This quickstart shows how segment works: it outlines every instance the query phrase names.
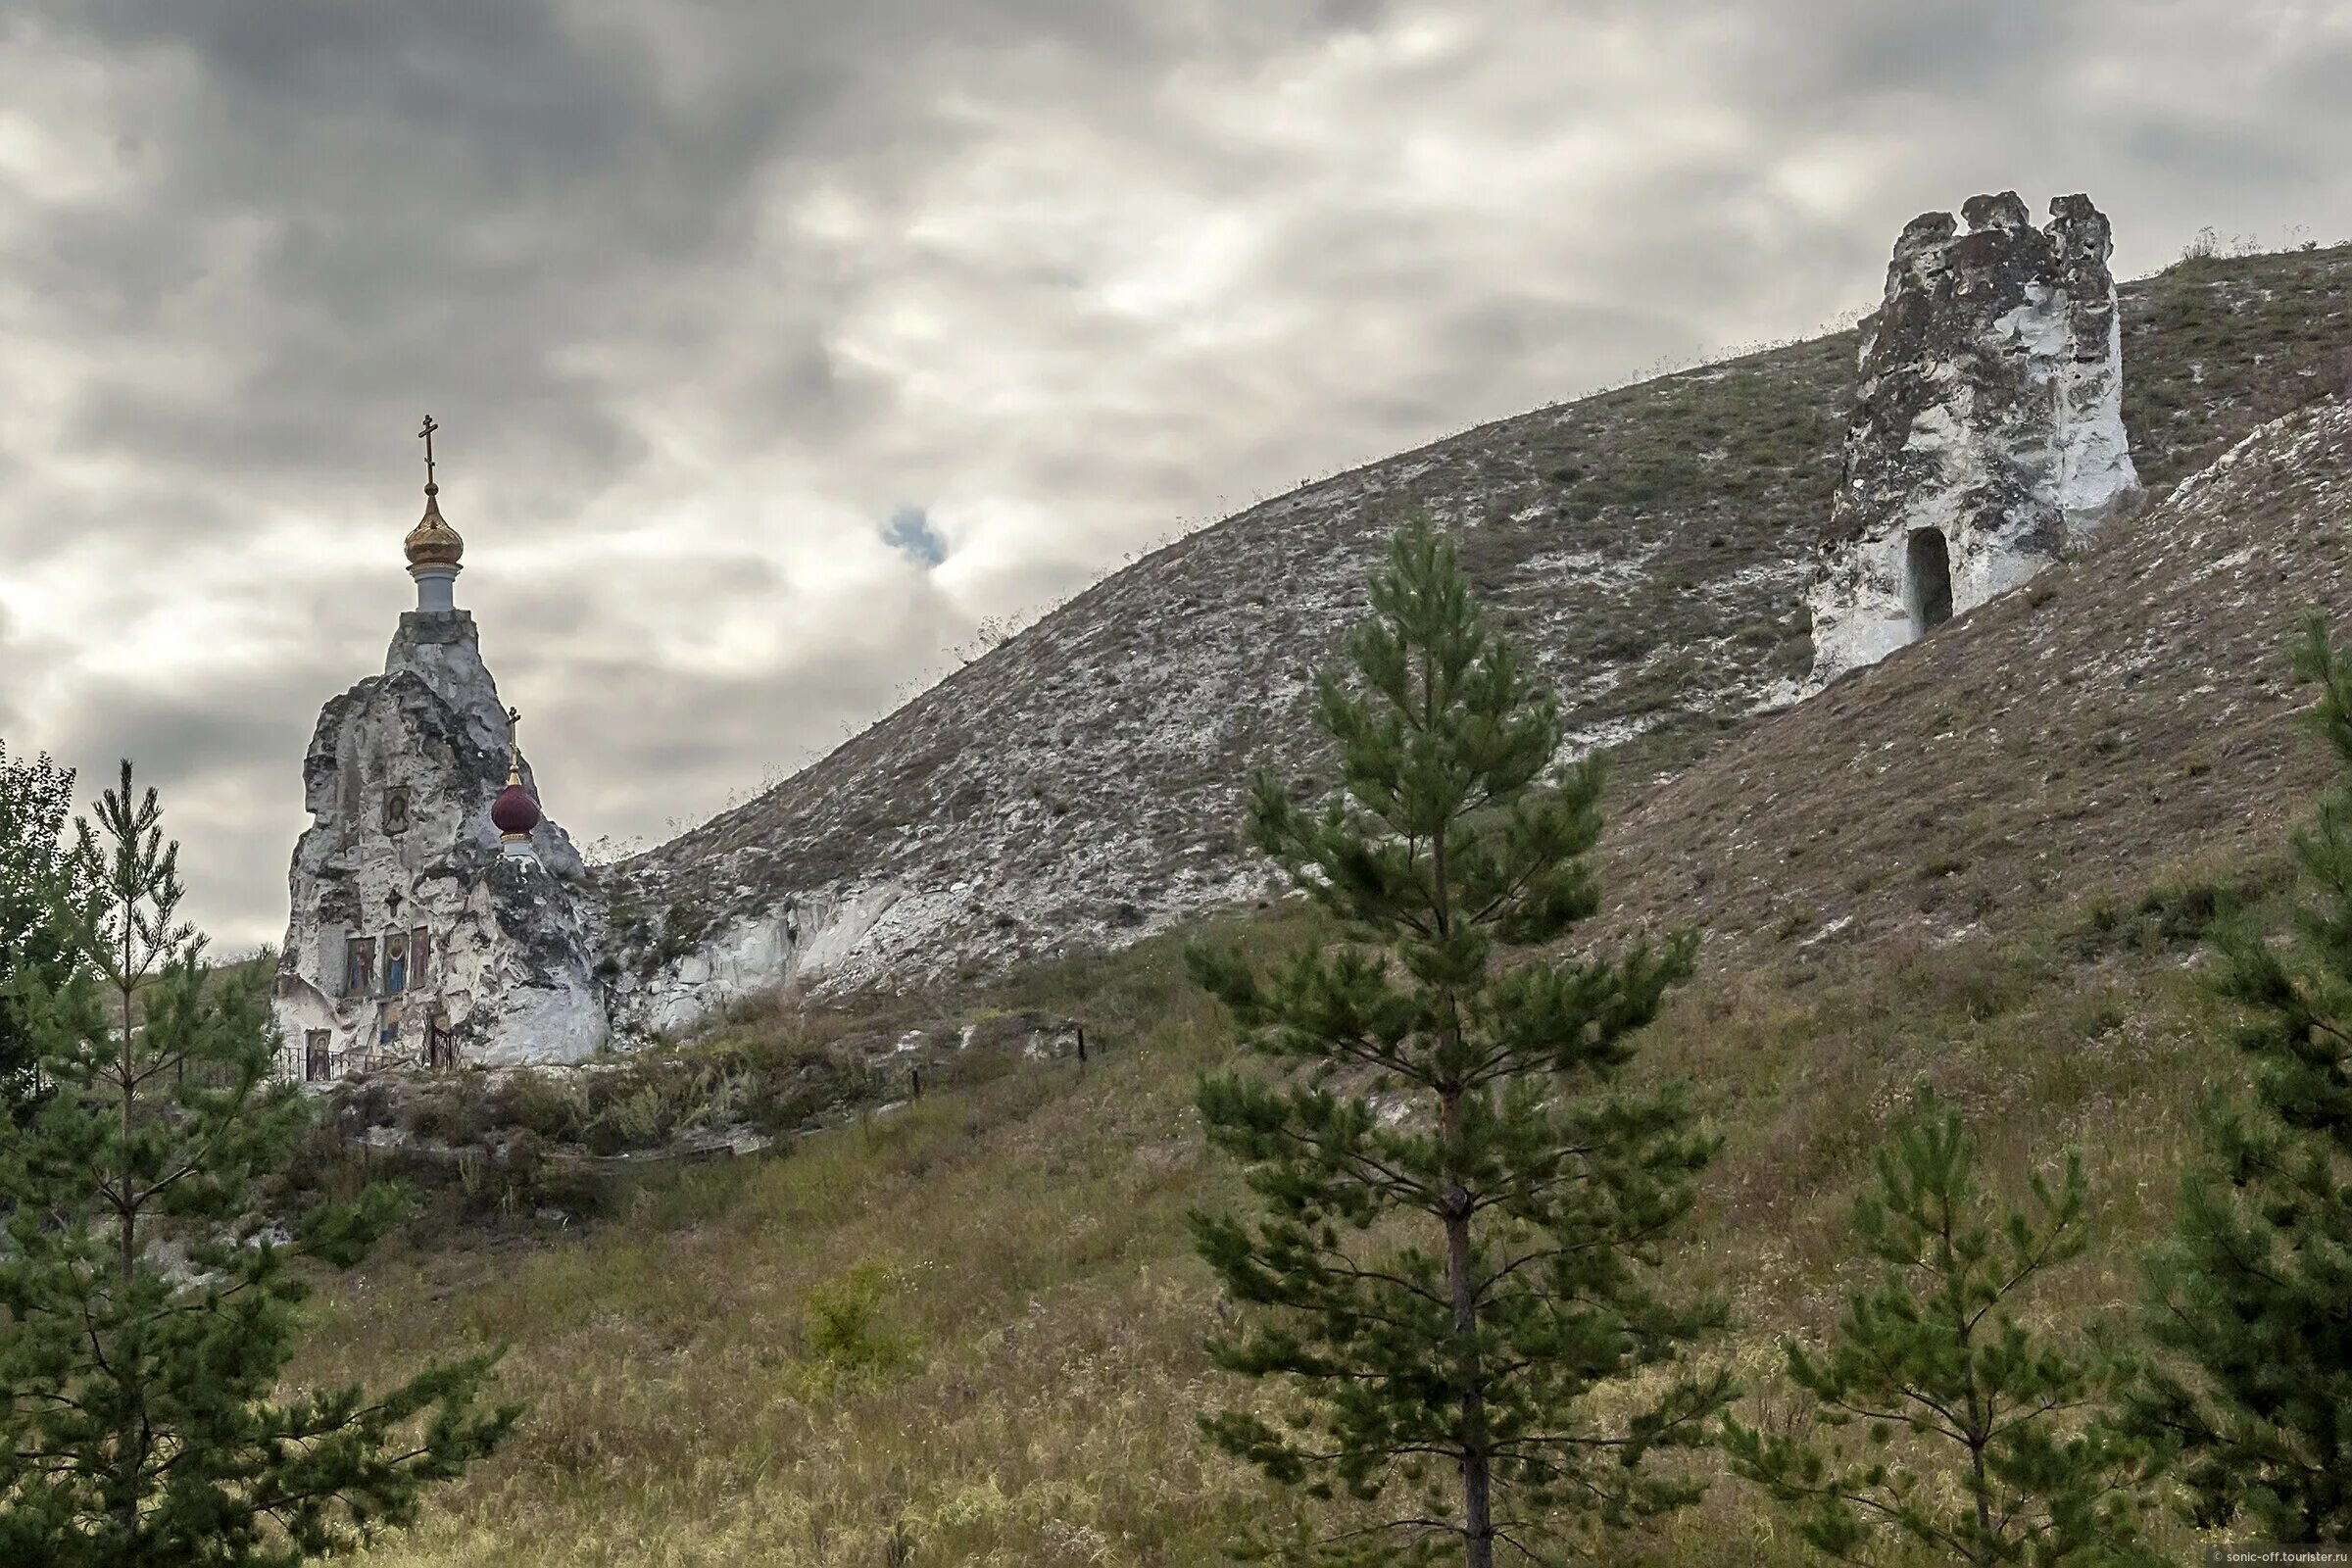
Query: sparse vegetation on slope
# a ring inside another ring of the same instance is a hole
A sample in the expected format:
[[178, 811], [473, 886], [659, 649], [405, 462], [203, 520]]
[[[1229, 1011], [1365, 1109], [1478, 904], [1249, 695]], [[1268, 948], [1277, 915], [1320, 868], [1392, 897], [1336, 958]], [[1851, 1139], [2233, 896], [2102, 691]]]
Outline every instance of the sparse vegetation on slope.
[[[2326, 774], [2280, 653], [2285, 623], [2308, 603], [2348, 610], [2339, 522], [2352, 506], [2352, 408], [2293, 414], [2193, 485], [2179, 486], [2191, 455], [2320, 390], [2327, 351], [2345, 340], [2352, 254], [2341, 251], [2190, 265], [2126, 290], [2128, 363], [2183, 398], [2136, 457], [2162, 502], [2091, 554], [1792, 711], [1744, 727], [1661, 787], [1639, 752], [1601, 866], [1612, 927], [1704, 922], [1703, 973], [1643, 1035], [1642, 1073], [1688, 1080], [1722, 1148], [1690, 1224], [1705, 1244], [1675, 1262], [1674, 1285], [1729, 1297], [1737, 1325], [1722, 1357], [1754, 1386], [1741, 1417], [1772, 1431], [1790, 1413], [1766, 1381], [1783, 1333], [1821, 1343], [1848, 1287], [1845, 1212], [1915, 1079], [1926, 1075], [1977, 1129], [1996, 1190], [2053, 1147], [2085, 1149], [2090, 1248], [2036, 1308], [2075, 1323], [2125, 1313], [2137, 1291], [2137, 1253], [2170, 1228], [2201, 1096], [2244, 1075], [2201, 977], [2201, 935], [2224, 912], [2278, 924], [2286, 824]], [[1187, 1106], [1193, 1074], [1231, 1059], [1226, 1039], [1159, 935], [1112, 956], [1065, 956], [906, 1004], [1044, 1008], [1084, 1020], [1110, 1057], [1027, 1068], [800, 1145], [789, 1158], [698, 1169], [651, 1186], [618, 1215], [545, 1249], [414, 1250], [340, 1296], [327, 1373], [383, 1366], [449, 1336], [514, 1340], [506, 1378], [535, 1408], [511, 1447], [383, 1563], [1195, 1563], [1210, 1559], [1235, 1523], [1285, 1505], [1193, 1439], [1194, 1416], [1233, 1397], [1200, 1350], [1221, 1305], [1185, 1245], [1182, 1212], [1234, 1193], [1204, 1157]], [[1274, 618], [1297, 605], [1336, 631], [1355, 576], [1353, 493], [1287, 498], [1234, 522], [1227, 563], [1200, 536], [1122, 575], [792, 784], [678, 848], [676, 893], [721, 917], [733, 889], [795, 886], [797, 844], [846, 829], [845, 866], [926, 815], [935, 784], [985, 808], [1014, 780], [1087, 784], [958, 846], [956, 919], [929, 929], [944, 962], [990, 962], [1054, 943], [987, 900], [1048, 861], [1126, 938], [1168, 923], [1232, 849], [1229, 785], [1252, 746], [1312, 774], [1282, 705], [1236, 673], [1323, 656], [1312, 627]], [[1793, 1568], [1803, 1551], [1748, 1491], [1722, 1485], [1632, 1548], [1639, 1564]], [[1425, 461], [1495, 468], [1498, 431], [1583, 428], [1652, 400], [1705, 399], [1770, 355], [1493, 427], [1366, 474]], [[1460, 521], [1483, 587], [1530, 625], [1539, 572], [1478, 558], [1483, 530], [1549, 526], [1501, 504]], [[2225, 302], [2229, 342], [2278, 339], [2251, 368], [2172, 353], [2155, 311], [2211, 312]], [[1228, 733], [1188, 728], [1196, 644], [1259, 662], [1210, 670], [1215, 704], [1257, 710]], [[1655, 612], [1658, 600], [1598, 589], [1548, 632]], [[1668, 500], [1607, 503], [1594, 515], [1637, 551]], [[1300, 940], [1296, 906], [1279, 904], [1247, 927], [1264, 947]], [[1834, 342], [1779, 352], [1836, 383], [1848, 351]], [[1077, 698], [1084, 679], [1124, 696], [1107, 730]], [[1713, 731], [1680, 707], [1647, 745]], [[1711, 554], [1690, 512], [1674, 513], [1673, 538]], [[1078, 810], [1142, 838], [1095, 840]], [[2192, 1544], [2168, 1520], [2158, 1544], [2179, 1555]], [[1092, 844], [1125, 869], [1103, 882]]]
[[[512, 1341], [501, 1383], [532, 1408], [504, 1452], [409, 1538], [368, 1557], [385, 1568], [765, 1563], [1193, 1565], [1212, 1560], [1237, 1522], [1285, 1505], [1199, 1442], [1194, 1417], [1235, 1396], [1200, 1349], [1223, 1314], [1182, 1220], [1187, 1208], [1234, 1199], [1230, 1173], [1208, 1159], [1188, 1107], [1196, 1072], [1233, 1059], [1207, 1000], [1181, 975], [1175, 940], [1158, 937], [1123, 954], [1026, 970], [996, 1003], [1076, 1012], [1109, 1050], [1085, 1070], [1061, 1061], [808, 1141], [786, 1158], [699, 1167], [649, 1187], [617, 1215], [549, 1247], [436, 1245], [386, 1257], [345, 1290], [298, 1375], [332, 1379], [408, 1363], [426, 1346]], [[2077, 1321], [2125, 1308], [2135, 1291], [2134, 1250], [2169, 1226], [2200, 1094], [2239, 1072], [2199, 978], [2195, 933], [2149, 925], [2117, 942], [2101, 902], [2082, 900], [1939, 945], [1915, 936], [1692, 983], [1643, 1038], [1644, 1073], [1689, 1079], [1723, 1149], [1702, 1189], [1677, 1284], [1729, 1297], [1737, 1325], [1722, 1358], [1751, 1382], [1771, 1371], [1784, 1331], [1819, 1341], [1838, 1313], [1848, 1206], [1916, 1078], [1926, 1074], [1981, 1129], [1984, 1169], [2017, 1172], [2049, 1147], [2082, 1144], [2094, 1192], [2090, 1254], [2038, 1304]], [[1717, 1484], [1696, 1508], [1634, 1548], [1646, 1568], [1794, 1568], [1803, 1555], [1743, 1489]], [[811, 1292], [837, 1287], [862, 1264], [877, 1272], [877, 1330], [912, 1346], [903, 1365], [868, 1377], [828, 1368], [809, 1340]], [[2148, 889], [2275, 887], [2277, 876], [2219, 862], [2150, 867]], [[1296, 945], [1305, 930], [1286, 904], [1252, 931], [1260, 952]], [[2254, 917], [2276, 920], [2276, 893], [2255, 894]], [[1750, 1401], [1751, 1424], [1784, 1418]]]
[[2146, 893], [2145, 867], [2190, 848], [2240, 861], [2281, 844], [2288, 818], [2327, 775], [2326, 758], [2290, 719], [2310, 699], [2296, 684], [2288, 652], [2298, 619], [2311, 608], [2352, 613], [2352, 575], [2341, 519], [2352, 507], [2352, 401], [2329, 400], [2261, 427], [2209, 469], [2089, 550], [1787, 712], [1749, 727], [1686, 773], [1628, 803], [1602, 858], [1614, 917], [1629, 927], [1700, 921], [1714, 931], [1705, 961], [1748, 965], [1771, 954], [1801, 962], [1828, 950], [1913, 934], [1930, 941], [2014, 922], [2058, 899], [2102, 893], [2120, 906]]
[[309, 1370], [334, 1374], [449, 1338], [514, 1341], [506, 1380], [536, 1407], [501, 1465], [416, 1537], [369, 1559], [381, 1563], [622, 1564], [1198, 1563], [1243, 1513], [1266, 1506], [1258, 1488], [1201, 1446], [1192, 1424], [1208, 1381], [1196, 1342], [1216, 1308], [1180, 1215], [1214, 1187], [1184, 1110], [1194, 1072], [1224, 1054], [1209, 1004], [1182, 978], [1173, 944], [1162, 940], [1120, 959], [1034, 975], [994, 999], [1007, 1006], [1052, 1006], [1083, 995], [1108, 1058], [1038, 1066], [809, 1140], [784, 1158], [701, 1167], [645, 1188], [624, 1214], [552, 1249], [416, 1251], [346, 1298], [328, 1332], [342, 1352]]
[[[834, 985], [929, 983], [1059, 952], [1122, 944], [1257, 888], [1236, 833], [1239, 777], [1261, 757], [1308, 778], [1321, 766], [1303, 670], [1331, 660], [1380, 542], [1410, 512], [1425, 511], [1457, 531], [1474, 587], [1560, 697], [1574, 745], [1618, 748], [1621, 802], [1709, 754], [1760, 705], [1784, 700], [1810, 658], [1801, 590], [1837, 478], [1857, 338], [1848, 332], [1758, 353], [1501, 420], [1276, 498], [1168, 546], [1087, 591], [779, 787], [610, 872], [620, 934], [673, 968], [642, 975], [723, 1004], [724, 986], [681, 978], [675, 962], [697, 944], [757, 924], [828, 956]], [[2122, 288], [2128, 421], [2140, 473], [2156, 498], [2263, 420], [2338, 389], [2352, 337], [2352, 246], [2278, 255], [2191, 261]]]

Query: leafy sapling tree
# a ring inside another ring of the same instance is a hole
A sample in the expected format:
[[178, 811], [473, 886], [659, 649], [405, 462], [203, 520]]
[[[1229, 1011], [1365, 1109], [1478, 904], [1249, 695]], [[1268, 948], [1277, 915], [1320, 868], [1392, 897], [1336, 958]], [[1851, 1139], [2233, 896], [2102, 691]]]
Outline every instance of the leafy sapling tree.
[[2272, 1540], [2296, 1543], [2352, 1543], [2352, 661], [2314, 619], [2297, 654], [2297, 672], [2321, 686], [2315, 718], [2342, 764], [2337, 783], [2291, 845], [2306, 896], [2293, 917], [2290, 945], [2276, 948], [2252, 923], [2229, 922], [2216, 933], [2218, 989], [2243, 1009], [2233, 1040], [2254, 1070], [2251, 1103], [2217, 1098], [2205, 1114], [2210, 1159], [2187, 1183], [2178, 1232], [2149, 1268], [2148, 1335], [2169, 1357], [2133, 1400], [2140, 1429], [2181, 1443], [2193, 1516], [2206, 1526], [2244, 1520]]
[[0, 743], [0, 1123], [28, 1112], [38, 1087], [33, 1038], [26, 1011], [32, 990], [62, 986], [79, 963], [76, 928], [93, 910], [94, 887], [83, 863], [71, 853], [65, 831], [70, 816], [74, 774], [41, 755], [28, 761], [10, 758]]
[[1978, 1188], [1974, 1145], [1959, 1116], [1923, 1085], [1893, 1144], [1877, 1154], [1877, 1185], [1856, 1202], [1852, 1225], [1866, 1256], [1881, 1267], [1878, 1284], [1851, 1297], [1832, 1343], [1817, 1356], [1791, 1341], [1785, 1348], [1788, 1375], [1805, 1403], [1795, 1430], [1768, 1435], [1727, 1418], [1724, 1439], [1733, 1471], [1756, 1483], [1790, 1515], [1802, 1540], [1831, 1559], [1863, 1565], [1907, 1546], [1976, 1567], [2161, 1563], [2139, 1541], [2137, 1488], [2153, 1478], [2155, 1449], [2118, 1434], [2103, 1413], [2127, 1375], [2110, 1357], [2029, 1330], [2017, 1315], [2042, 1278], [2083, 1252], [2085, 1185], [2080, 1158], [2070, 1153], [2057, 1182], [2034, 1172], [2027, 1205], [2003, 1209]]
[[1723, 1317], [1720, 1303], [1674, 1304], [1658, 1291], [1651, 1270], [1715, 1147], [1677, 1089], [1635, 1092], [1613, 1082], [1669, 986], [1690, 970], [1691, 939], [1608, 959], [1562, 959], [1544, 952], [1596, 908], [1596, 885], [1583, 858], [1598, 838], [1599, 768], [1552, 766], [1563, 733], [1557, 709], [1475, 610], [1451, 543], [1419, 523], [1398, 534], [1371, 587], [1372, 615], [1348, 641], [1355, 678], [1319, 677], [1320, 720], [1338, 752], [1343, 788], [1318, 811], [1302, 809], [1278, 778], [1258, 777], [1248, 815], [1251, 838], [1339, 921], [1343, 940], [1261, 972], [1233, 951], [1195, 950], [1194, 973], [1231, 1011], [1252, 1049], [1290, 1071], [1208, 1077], [1197, 1097], [1211, 1144], [1244, 1162], [1255, 1213], [1194, 1215], [1198, 1248], [1233, 1297], [1255, 1310], [1211, 1351], [1226, 1370], [1275, 1383], [1280, 1419], [1233, 1409], [1203, 1423], [1214, 1443], [1320, 1497], [1346, 1496], [1371, 1526], [1259, 1550], [1323, 1562], [1493, 1564], [1498, 1544], [1531, 1560], [1556, 1560], [1565, 1540], [1683, 1504], [1696, 1488], [1647, 1462], [1658, 1449], [1694, 1444], [1731, 1393], [1726, 1378], [1658, 1372], [1643, 1398], [1621, 1393], [1605, 1418], [1594, 1391], [1639, 1370], [1665, 1367]]
[[104, 902], [77, 929], [80, 964], [61, 987], [33, 989], [27, 1014], [52, 1092], [21, 1135], [0, 1145], [0, 1190], [16, 1200], [0, 1254], [0, 1561], [63, 1568], [273, 1568], [351, 1546], [414, 1517], [421, 1488], [456, 1475], [501, 1441], [516, 1412], [481, 1404], [495, 1352], [444, 1364], [374, 1396], [355, 1387], [275, 1402], [274, 1396], [301, 1330], [295, 1252], [348, 1261], [388, 1217], [384, 1196], [312, 1215], [299, 1244], [279, 1245], [263, 1219], [261, 1184], [283, 1165], [307, 1116], [297, 1090], [272, 1076], [274, 1042], [256, 985], [207, 974], [200, 938], [178, 916], [177, 845], [163, 842], [155, 791], [134, 796], [128, 763], [89, 823], [78, 821], [74, 853]]

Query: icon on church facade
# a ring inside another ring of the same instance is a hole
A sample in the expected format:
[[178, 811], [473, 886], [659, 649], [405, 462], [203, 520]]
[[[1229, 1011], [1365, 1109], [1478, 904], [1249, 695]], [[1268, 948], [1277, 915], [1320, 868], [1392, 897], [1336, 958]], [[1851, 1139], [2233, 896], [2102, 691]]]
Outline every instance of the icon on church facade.
[[364, 996], [372, 994], [374, 983], [375, 939], [355, 937], [347, 940], [344, 984], [344, 994], [348, 996]]
[[428, 932], [426, 928], [418, 927], [410, 932], [409, 976], [409, 986], [413, 991], [425, 985], [427, 977]]
[[377, 1042], [378, 1049], [389, 1049], [398, 1043], [402, 1022], [402, 1004], [396, 1002], [384, 1004], [381, 1011]]
[[384, 963], [384, 991], [388, 994], [396, 994], [407, 990], [409, 981], [409, 946], [407, 933], [396, 931], [385, 937]]
[[406, 831], [410, 825], [411, 791], [408, 785], [396, 785], [388, 787], [384, 796], [381, 819], [382, 830], [387, 834], [398, 834]]
[[318, 1081], [328, 1077], [331, 1071], [329, 1047], [330, 1031], [322, 1029], [315, 1029], [307, 1032], [305, 1042], [305, 1081]]

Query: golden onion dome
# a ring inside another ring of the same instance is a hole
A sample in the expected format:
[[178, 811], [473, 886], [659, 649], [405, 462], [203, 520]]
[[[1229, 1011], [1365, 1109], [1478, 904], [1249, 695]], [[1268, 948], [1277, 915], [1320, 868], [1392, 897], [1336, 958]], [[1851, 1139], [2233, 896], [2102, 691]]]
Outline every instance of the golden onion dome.
[[404, 548], [411, 566], [459, 566], [464, 549], [463, 538], [443, 519], [437, 505], [437, 484], [429, 483], [425, 486], [426, 500], [424, 512], [418, 523], [405, 537]]

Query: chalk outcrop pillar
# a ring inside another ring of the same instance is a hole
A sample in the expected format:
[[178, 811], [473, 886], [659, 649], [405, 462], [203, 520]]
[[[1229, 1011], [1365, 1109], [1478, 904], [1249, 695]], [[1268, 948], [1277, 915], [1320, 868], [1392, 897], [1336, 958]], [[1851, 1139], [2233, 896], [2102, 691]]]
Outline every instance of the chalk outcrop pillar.
[[409, 555], [422, 609], [402, 614], [382, 671], [325, 704], [305, 759], [305, 803], [313, 820], [294, 851], [289, 879], [291, 913], [272, 997], [290, 1074], [310, 1080], [388, 1068], [576, 1060], [593, 1053], [608, 1036], [602, 986], [594, 972], [596, 929], [586, 868], [563, 829], [540, 809], [536, 784], [513, 738], [512, 718], [480, 655], [475, 621], [466, 611], [443, 607], [463, 545], [429, 497], [426, 517], [410, 536]]
[[2138, 489], [2123, 423], [2121, 339], [2108, 220], [2082, 195], [2056, 198], [2047, 226], [2035, 228], [2014, 192], [1973, 198], [1961, 211], [1965, 228], [1943, 212], [1915, 218], [1895, 243], [1884, 300], [1862, 338], [1858, 403], [1809, 601], [1813, 619], [1813, 687], [1886, 657], [1941, 622], [2028, 580], [2131, 504]]

